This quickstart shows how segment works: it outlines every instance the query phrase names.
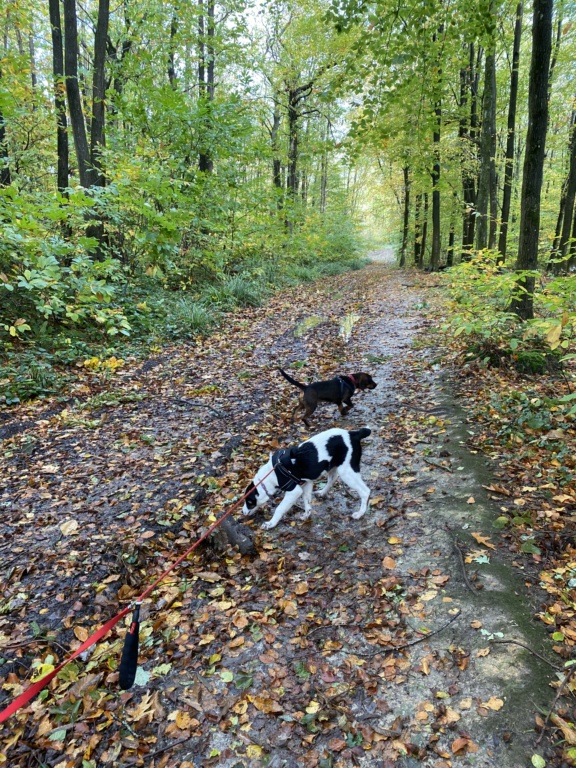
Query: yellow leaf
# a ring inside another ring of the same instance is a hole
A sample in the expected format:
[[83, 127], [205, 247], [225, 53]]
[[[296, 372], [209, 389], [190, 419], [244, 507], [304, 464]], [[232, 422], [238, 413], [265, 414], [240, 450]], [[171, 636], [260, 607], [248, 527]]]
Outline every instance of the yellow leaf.
[[36, 682], [46, 675], [47, 675], [55, 669], [54, 664], [50, 663], [43, 663], [38, 666], [36, 671], [34, 675], [31, 679], [31, 682]]
[[266, 714], [282, 712], [283, 709], [278, 702], [267, 696], [263, 695], [249, 696], [247, 698], [258, 710]]
[[190, 727], [191, 722], [192, 718], [188, 712], [177, 711], [175, 720], [178, 727], [182, 730], [184, 730]]
[[78, 640], [82, 642], [86, 641], [88, 639], [89, 633], [87, 629], [83, 627], [79, 626], [78, 626], [74, 628], [74, 634]]
[[320, 704], [319, 702], [315, 700], [311, 700], [309, 704], [306, 708], [306, 712], [309, 714], [316, 714], [320, 709]]
[[70, 536], [76, 534], [79, 527], [78, 521], [72, 519], [64, 522], [60, 526], [61, 533], [65, 536]]
[[257, 759], [261, 757], [264, 753], [263, 748], [258, 745], [251, 744], [246, 747], [246, 753], [247, 757]]
[[491, 696], [489, 701], [481, 704], [481, 705], [490, 709], [494, 711], [499, 711], [504, 705], [504, 701], [497, 697]]
[[563, 324], [559, 323], [551, 328], [546, 335], [546, 340], [551, 346], [559, 341], [562, 331], [562, 325]]
[[300, 595], [306, 594], [309, 590], [309, 586], [307, 582], [301, 582], [296, 585], [296, 586], [294, 590], [295, 594]]
[[477, 657], [485, 657], [490, 654], [490, 647], [485, 647], [487, 648], [482, 648], [477, 651]]
[[294, 617], [298, 617], [298, 609], [295, 601], [289, 600], [281, 600], [280, 605], [286, 615]]
[[485, 536], [478, 532], [472, 532], [471, 534], [474, 539], [480, 544], [492, 549], [495, 549], [495, 547], [490, 541], [489, 537]]
[[383, 567], [389, 569], [395, 569], [396, 567], [396, 562], [392, 557], [388, 556], [387, 556], [383, 559], [382, 563]]

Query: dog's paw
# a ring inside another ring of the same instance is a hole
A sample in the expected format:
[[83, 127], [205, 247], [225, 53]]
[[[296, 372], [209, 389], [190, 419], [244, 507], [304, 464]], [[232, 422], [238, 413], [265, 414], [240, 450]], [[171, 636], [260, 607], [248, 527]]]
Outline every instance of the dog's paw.
[[303, 521], [308, 520], [311, 516], [311, 511], [306, 511], [299, 515], [299, 520]]
[[272, 521], [268, 521], [264, 523], [263, 523], [261, 527], [262, 529], [267, 530], [272, 529], [274, 528], [276, 524], [273, 524]]
[[365, 515], [365, 510], [363, 511], [359, 511], [352, 514], [352, 518], [356, 520], [360, 519], [361, 518]]

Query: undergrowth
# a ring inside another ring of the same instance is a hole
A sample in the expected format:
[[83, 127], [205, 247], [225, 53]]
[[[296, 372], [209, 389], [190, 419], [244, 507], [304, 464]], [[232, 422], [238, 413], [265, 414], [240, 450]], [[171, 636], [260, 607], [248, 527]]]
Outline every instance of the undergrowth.
[[536, 318], [522, 322], [509, 308], [513, 297], [518, 290], [518, 272], [505, 268], [497, 262], [498, 253], [480, 250], [470, 261], [463, 262], [446, 273], [445, 280], [450, 296], [450, 318], [443, 326], [444, 332], [453, 340], [459, 339], [461, 354], [466, 362], [474, 361], [488, 367], [511, 367], [522, 373], [534, 375], [559, 372], [564, 361], [574, 358], [576, 331], [576, 285], [567, 278], [550, 279], [539, 274], [539, 285], [535, 298]]
[[145, 276], [131, 284], [127, 282], [116, 290], [114, 303], [108, 308], [121, 314], [129, 328], [128, 335], [120, 334], [112, 338], [93, 327], [66, 327], [43, 324], [33, 336], [4, 339], [0, 363], [0, 408], [15, 405], [22, 401], [54, 395], [73, 378], [75, 366], [96, 368], [105, 374], [116, 367], [114, 361], [126, 358], [142, 359], [158, 352], [164, 344], [209, 334], [225, 321], [226, 314], [242, 307], [259, 307], [275, 290], [318, 280], [323, 277], [361, 268], [367, 262], [355, 256], [324, 262], [310, 258], [270, 260], [264, 265], [255, 259], [246, 259], [235, 274], [211, 276], [187, 290], [168, 290], [168, 284]]

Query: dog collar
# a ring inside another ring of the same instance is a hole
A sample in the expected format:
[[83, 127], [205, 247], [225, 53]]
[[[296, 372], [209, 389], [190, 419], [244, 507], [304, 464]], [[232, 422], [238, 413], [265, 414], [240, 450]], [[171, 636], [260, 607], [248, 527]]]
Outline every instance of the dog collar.
[[264, 481], [260, 481], [260, 487], [264, 492], [268, 498], [268, 500], [273, 500], [274, 496], [274, 495], [273, 493], [272, 495], [266, 487]]
[[358, 387], [358, 386], [355, 379], [353, 375], [349, 374], [346, 377], [350, 379], [355, 389], [359, 388]]

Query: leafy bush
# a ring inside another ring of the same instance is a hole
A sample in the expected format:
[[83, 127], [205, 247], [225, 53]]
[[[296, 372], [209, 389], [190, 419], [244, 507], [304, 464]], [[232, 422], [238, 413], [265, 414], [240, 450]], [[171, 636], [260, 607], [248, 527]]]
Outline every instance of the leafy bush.
[[540, 314], [533, 320], [521, 322], [517, 316], [508, 310], [512, 298], [517, 290], [518, 273], [505, 271], [497, 262], [497, 254], [489, 251], [480, 251], [469, 262], [463, 262], [450, 270], [445, 277], [452, 299], [450, 320], [442, 328], [453, 337], [465, 336], [467, 357], [479, 359], [491, 366], [511, 364], [524, 373], [540, 373], [558, 368], [562, 354], [569, 350], [574, 338], [576, 315], [573, 311], [576, 300], [576, 287], [568, 291], [559, 278], [548, 283], [538, 295], [537, 308]]
[[[3, 222], [3, 237], [0, 243], [0, 341], [47, 334], [56, 327], [87, 327], [112, 335], [129, 333], [130, 326], [121, 310], [112, 303], [116, 292], [115, 283], [121, 279], [119, 262], [111, 258], [95, 260], [91, 253], [97, 244], [93, 238], [79, 237], [74, 240], [65, 240], [58, 230], [54, 229], [54, 220], [59, 221], [64, 216], [63, 199], [46, 199], [38, 201], [20, 194], [12, 187], [0, 190], [0, 218]], [[66, 205], [77, 211], [85, 208], [88, 199], [82, 192], [72, 196]]]
[[13, 405], [22, 401], [54, 393], [59, 390], [64, 378], [56, 372], [52, 364], [52, 358], [44, 349], [37, 349], [17, 352], [9, 351], [0, 365], [0, 405]]

